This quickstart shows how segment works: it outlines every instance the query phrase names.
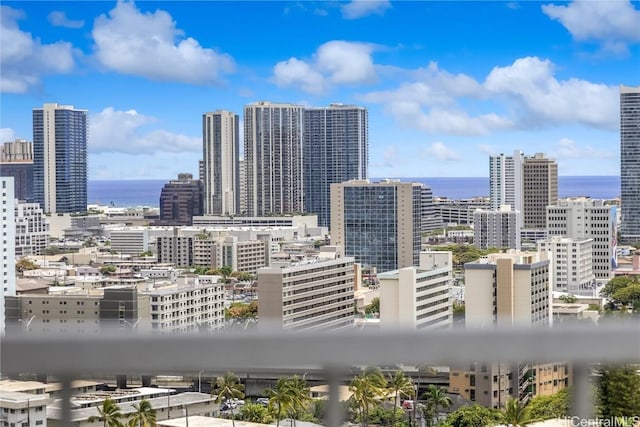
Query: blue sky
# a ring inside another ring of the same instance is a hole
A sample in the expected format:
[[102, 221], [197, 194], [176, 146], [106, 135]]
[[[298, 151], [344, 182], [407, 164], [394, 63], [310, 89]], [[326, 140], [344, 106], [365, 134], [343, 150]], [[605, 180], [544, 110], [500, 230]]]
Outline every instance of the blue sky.
[[262, 100], [320, 106], [339, 101], [369, 108], [370, 172], [371, 177], [487, 176], [489, 155], [521, 149], [527, 154], [543, 152], [558, 161], [561, 175], [619, 175], [619, 85], [640, 86], [640, 2], [587, 0], [567, 2], [449, 1], [355, 1], [332, 2], [208, 1], [185, 2], [17, 2], [3, 1], [1, 19], [1, 141], [19, 138], [32, 139], [31, 109], [50, 101], [90, 110], [89, 179], [171, 179], [181, 172], [197, 173], [201, 150], [201, 113], [224, 108], [242, 115], [243, 105]]

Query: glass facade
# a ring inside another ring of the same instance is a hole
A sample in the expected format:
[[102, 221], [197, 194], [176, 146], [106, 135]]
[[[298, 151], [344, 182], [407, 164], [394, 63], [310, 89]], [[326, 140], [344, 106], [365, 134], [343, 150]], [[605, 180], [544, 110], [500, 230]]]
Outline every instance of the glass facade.
[[620, 96], [621, 161], [621, 237], [627, 242], [640, 241], [640, 87], [634, 88], [622, 86]]
[[305, 212], [318, 214], [318, 225], [330, 227], [330, 185], [354, 179], [368, 179], [368, 114], [366, 109], [362, 107], [343, 105], [332, 105], [324, 108], [308, 108], [304, 110], [303, 162], [304, 174], [304, 202]]
[[[399, 196], [399, 188], [395, 185], [344, 186], [344, 242], [346, 255], [355, 257], [356, 261], [367, 267], [376, 267], [379, 272], [394, 270], [407, 265], [400, 266], [399, 255], [402, 250], [411, 250], [412, 265], [419, 265], [421, 217], [421, 186], [412, 186], [412, 199], [403, 202]], [[399, 218], [403, 214], [408, 217], [406, 209], [411, 211], [411, 223], [408, 230], [401, 230]], [[407, 231], [410, 235], [406, 237]]]
[[54, 104], [45, 104], [45, 108], [33, 110], [34, 163], [34, 198], [43, 208], [45, 212], [66, 213], [86, 212], [87, 206], [87, 110], [76, 110], [71, 107]]

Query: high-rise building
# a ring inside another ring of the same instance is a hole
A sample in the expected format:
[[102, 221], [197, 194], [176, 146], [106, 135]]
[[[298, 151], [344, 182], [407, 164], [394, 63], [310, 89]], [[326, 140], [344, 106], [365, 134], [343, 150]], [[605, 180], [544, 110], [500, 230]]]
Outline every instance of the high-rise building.
[[42, 207], [45, 213], [67, 213], [86, 212], [87, 208], [87, 123], [88, 111], [76, 109], [72, 106], [53, 103], [45, 103], [43, 108], [33, 108], [33, 143], [34, 165], [34, 198]]
[[0, 153], [0, 176], [14, 178], [15, 198], [20, 200], [29, 201], [33, 201], [33, 144], [27, 140], [17, 139], [15, 141], [3, 143]]
[[522, 164], [523, 201], [522, 212], [524, 229], [546, 229], [546, 210], [547, 206], [556, 204], [558, 199], [558, 164], [553, 160], [548, 158], [542, 153], [537, 153], [532, 156], [526, 156]]
[[298, 331], [323, 331], [344, 329], [354, 326], [354, 260], [350, 257], [342, 257], [338, 250], [331, 251], [332, 247], [324, 247], [317, 258], [295, 263], [275, 263], [271, 266], [259, 269], [257, 275], [259, 306], [259, 326]]
[[509, 205], [515, 210], [522, 211], [522, 164], [524, 159], [524, 155], [521, 151], [516, 150], [511, 157], [504, 154], [490, 156], [490, 205], [491, 209], [498, 209], [504, 205]]
[[[509, 253], [499, 253], [491, 254], [472, 263], [465, 264], [465, 327], [483, 328], [495, 326], [505, 327], [520, 326], [547, 327], [551, 325], [553, 266], [547, 252], [536, 253], [513, 251]], [[504, 406], [509, 397], [517, 398], [522, 404], [526, 404], [532, 397], [554, 393], [568, 386], [568, 369], [566, 363], [558, 362], [539, 364], [535, 361], [522, 361], [518, 363], [477, 363], [468, 367], [452, 368], [450, 375], [449, 391], [484, 406], [492, 408], [499, 408]]]
[[15, 228], [14, 207], [15, 203], [14, 192], [14, 181], [12, 177], [0, 177], [0, 203], [2, 210], [2, 221], [0, 221], [0, 226], [2, 230], [2, 235], [0, 239], [0, 277], [1, 284], [0, 291], [0, 335], [3, 335], [5, 330], [5, 296], [14, 296], [16, 293], [15, 260]]
[[477, 209], [474, 213], [473, 221], [474, 229], [474, 246], [481, 249], [495, 248], [520, 250], [521, 243], [520, 236], [520, 212], [513, 210], [509, 205], [503, 205], [499, 210], [485, 210]]
[[242, 215], [246, 215], [247, 209], [247, 188], [246, 165], [245, 160], [241, 159], [239, 162], [239, 196], [240, 194], [239, 210], [238, 214], [244, 216]]
[[434, 201], [432, 190], [430, 186], [426, 185], [422, 185], [421, 195], [422, 203], [422, 211], [421, 230], [423, 233], [444, 228], [444, 224], [442, 216], [438, 210]]
[[582, 197], [559, 200], [557, 204], [547, 207], [547, 224], [549, 236], [560, 236], [575, 239], [592, 239], [592, 262], [595, 278], [600, 281], [609, 281], [613, 276], [613, 271], [616, 265], [616, 225], [617, 211], [616, 206], [607, 204], [604, 200], [590, 199]]
[[568, 292], [575, 295], [586, 295], [590, 296], [594, 294], [594, 283], [595, 279], [592, 261], [592, 239], [575, 239], [557, 236], [553, 236], [544, 240], [538, 241], [538, 250], [541, 252], [550, 252], [554, 267], [554, 290], [564, 292]]
[[303, 146], [304, 203], [305, 211], [317, 214], [319, 226], [330, 227], [330, 185], [355, 179], [361, 180], [368, 178], [368, 113], [366, 108], [350, 105], [332, 104], [328, 107], [305, 108], [304, 113], [304, 123]]
[[199, 216], [203, 214], [203, 187], [200, 180], [194, 180], [192, 174], [188, 173], [180, 173], [177, 180], [172, 180], [163, 187], [160, 197], [160, 216], [156, 225], [191, 225], [194, 216]]
[[343, 246], [346, 255], [355, 257], [356, 262], [366, 267], [373, 267], [382, 272], [418, 265], [421, 246], [421, 227], [422, 217], [421, 204], [422, 184], [389, 180], [373, 183], [366, 180], [362, 181], [355, 180], [331, 185], [331, 244]]
[[15, 253], [17, 257], [32, 255], [42, 255], [47, 246], [49, 239], [49, 224], [39, 204], [23, 202], [18, 201], [15, 205]]
[[304, 211], [303, 168], [302, 156], [303, 114], [304, 108], [300, 105], [260, 102], [244, 106], [244, 150], [247, 185], [247, 216], [263, 216], [273, 214], [285, 214]]
[[631, 87], [620, 85], [620, 114], [621, 168], [620, 172], [621, 178], [621, 239], [630, 243], [640, 241], [640, 120], [640, 87]]
[[237, 215], [240, 211], [240, 182], [239, 159], [239, 119], [237, 115], [229, 111], [219, 110], [203, 114], [203, 166], [205, 213], [215, 215]]
[[378, 274], [378, 278], [380, 282], [380, 327], [385, 330], [402, 328], [420, 330], [446, 328], [451, 327], [453, 319], [453, 303], [451, 294], [452, 276], [452, 253], [441, 251], [422, 251], [420, 255], [420, 265]]

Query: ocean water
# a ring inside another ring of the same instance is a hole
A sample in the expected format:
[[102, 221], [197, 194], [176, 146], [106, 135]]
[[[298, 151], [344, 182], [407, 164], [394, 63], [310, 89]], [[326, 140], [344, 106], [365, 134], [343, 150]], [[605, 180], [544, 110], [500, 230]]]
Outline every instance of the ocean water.
[[[116, 207], [128, 207], [141, 206], [158, 207], [160, 194], [164, 185], [168, 180], [116, 180], [112, 181], [88, 181], [88, 199], [90, 204], [112, 205]], [[616, 176], [559, 176], [559, 197], [568, 197], [585, 196], [597, 199], [612, 199], [620, 196], [620, 178]], [[469, 198], [489, 195], [489, 179], [485, 177], [464, 177], [456, 178], [421, 177], [417, 178], [400, 178], [401, 181], [420, 182], [431, 186], [434, 196], [445, 197], [453, 199]], [[379, 179], [372, 178], [372, 182]]]

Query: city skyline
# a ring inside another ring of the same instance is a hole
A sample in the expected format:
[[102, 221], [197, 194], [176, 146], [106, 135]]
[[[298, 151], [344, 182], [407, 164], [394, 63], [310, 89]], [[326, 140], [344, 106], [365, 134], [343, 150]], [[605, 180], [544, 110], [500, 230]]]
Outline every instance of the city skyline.
[[365, 107], [369, 110], [370, 177], [463, 176], [488, 176], [489, 155], [543, 152], [557, 161], [560, 175], [620, 175], [619, 85], [637, 86], [640, 51], [640, 7], [638, 2], [398, 2], [376, 1], [336, 2], [206, 2], [190, 3], [145, 1], [137, 3], [125, 2], [60, 2], [4, 2], [2, 14], [2, 87], [1, 143], [18, 138], [32, 140], [31, 110], [49, 101], [89, 110], [89, 179], [171, 179], [182, 171], [198, 176], [198, 161], [202, 159], [202, 113], [223, 109], [241, 115], [245, 105], [260, 101], [322, 107], [337, 102]]

